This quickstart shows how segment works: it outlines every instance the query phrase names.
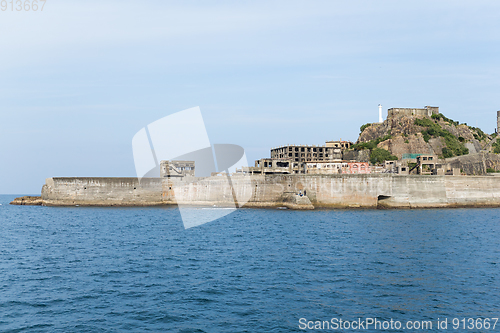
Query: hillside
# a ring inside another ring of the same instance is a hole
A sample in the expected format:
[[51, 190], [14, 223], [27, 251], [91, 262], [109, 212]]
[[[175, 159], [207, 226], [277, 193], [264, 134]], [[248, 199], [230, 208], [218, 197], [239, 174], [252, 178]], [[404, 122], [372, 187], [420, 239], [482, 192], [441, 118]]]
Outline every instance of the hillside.
[[371, 162], [381, 162], [381, 160], [374, 158], [374, 154], [388, 157], [401, 159], [404, 154], [432, 154], [437, 155], [441, 158], [448, 158], [482, 152], [490, 152], [498, 145], [497, 151], [500, 152], [500, 144], [493, 141], [494, 137], [485, 133], [480, 129], [469, 126], [450, 119], [441, 114], [430, 116], [418, 116], [396, 115], [380, 123], [369, 124], [363, 125], [357, 143], [352, 148], [357, 151], [368, 149], [371, 154]]

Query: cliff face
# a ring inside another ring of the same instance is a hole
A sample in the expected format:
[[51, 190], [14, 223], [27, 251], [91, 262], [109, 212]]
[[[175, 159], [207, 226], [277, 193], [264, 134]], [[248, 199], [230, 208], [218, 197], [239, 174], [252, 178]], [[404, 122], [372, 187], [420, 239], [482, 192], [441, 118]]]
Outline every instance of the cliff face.
[[478, 153], [482, 150], [491, 151], [492, 140], [491, 136], [484, 134], [481, 130], [470, 127], [465, 124], [460, 124], [440, 115], [440, 119], [423, 116], [416, 116], [396, 115], [386, 120], [380, 124], [377, 123], [363, 126], [357, 143], [366, 143], [384, 138], [388, 138], [380, 143], [376, 147], [385, 149], [400, 159], [405, 153], [415, 154], [419, 153], [426, 154], [433, 154], [442, 157], [450, 157], [463, 155], [467, 153], [467, 148], [469, 153]]

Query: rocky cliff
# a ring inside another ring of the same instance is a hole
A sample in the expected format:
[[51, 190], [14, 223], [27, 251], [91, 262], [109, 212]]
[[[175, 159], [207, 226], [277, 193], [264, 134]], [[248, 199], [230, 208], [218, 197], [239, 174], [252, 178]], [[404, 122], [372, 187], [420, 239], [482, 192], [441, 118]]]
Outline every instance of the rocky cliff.
[[[396, 115], [389, 118], [382, 123], [368, 124], [362, 126], [358, 141], [354, 148], [356, 150], [371, 149], [375, 143], [377, 148], [386, 149], [391, 154], [401, 159], [404, 154], [432, 154], [443, 158], [447, 158], [483, 152], [492, 152], [495, 148], [492, 136], [485, 134], [482, 130], [452, 120], [440, 114], [431, 117], [421, 116]], [[495, 161], [490, 165], [497, 167]]]

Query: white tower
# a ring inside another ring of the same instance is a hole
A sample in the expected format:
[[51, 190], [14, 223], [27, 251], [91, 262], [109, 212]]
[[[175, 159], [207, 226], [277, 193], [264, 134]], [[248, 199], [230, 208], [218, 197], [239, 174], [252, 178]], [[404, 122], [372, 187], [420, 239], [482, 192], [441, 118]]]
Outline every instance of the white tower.
[[382, 109], [382, 105], [380, 103], [379, 105], [379, 123], [383, 123]]

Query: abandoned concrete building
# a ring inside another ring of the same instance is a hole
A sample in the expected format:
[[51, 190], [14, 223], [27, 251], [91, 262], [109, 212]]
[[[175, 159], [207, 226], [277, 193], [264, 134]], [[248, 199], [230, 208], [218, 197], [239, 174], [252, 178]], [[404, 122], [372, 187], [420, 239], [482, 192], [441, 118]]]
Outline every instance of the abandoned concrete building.
[[343, 158], [343, 152], [350, 148], [353, 144], [352, 142], [339, 140], [340, 141], [327, 141], [324, 146], [294, 145], [281, 146], [276, 148], [271, 149], [271, 158], [276, 159], [284, 159], [291, 160], [295, 162], [306, 162], [329, 161], [341, 161]]
[[245, 173], [258, 174], [306, 174], [305, 165], [303, 162], [293, 162], [292, 160], [288, 159], [263, 158], [255, 161], [255, 165], [252, 167], [243, 167], [241, 171]]
[[384, 166], [384, 173], [394, 173], [402, 175], [416, 174], [419, 175], [428, 175], [437, 174], [437, 169], [438, 157], [433, 155], [417, 154], [404, 154], [403, 159], [398, 161], [385, 161]]
[[371, 167], [368, 162], [353, 162], [344, 161], [340, 162], [306, 162], [306, 173], [309, 174], [367, 174], [372, 172]]
[[343, 173], [343, 170], [345, 170], [349, 167], [347, 163], [339, 162], [307, 162], [306, 165], [306, 172], [309, 174], [339, 174]]
[[421, 155], [417, 157], [417, 174], [422, 175], [431, 175], [435, 173], [438, 158], [436, 157], [438, 156], [428, 155]]
[[421, 109], [417, 108], [392, 108], [388, 109], [388, 118], [391, 118], [398, 115], [415, 116], [431, 116], [434, 114], [439, 114], [439, 107], [425, 106], [425, 107]]
[[342, 173], [350, 168], [347, 163], [342, 163], [343, 157], [343, 153], [351, 147], [353, 143], [349, 141], [337, 140], [339, 141], [326, 141], [325, 145], [321, 146], [311, 145], [287, 145], [271, 149], [270, 158], [265, 158], [255, 161], [255, 166], [243, 168], [241, 172], [246, 172], [254, 174], [295, 174], [318, 173]]
[[496, 133], [500, 133], [500, 111], [497, 111], [497, 128]]
[[241, 171], [245, 173], [258, 174], [367, 174], [372, 172], [372, 168], [368, 162], [336, 161], [295, 162], [291, 160], [286, 160], [267, 158], [256, 160], [254, 167], [244, 167]]
[[195, 177], [195, 161], [177, 161], [173, 160], [171, 161], [160, 161], [160, 177], [162, 178], [169, 177], [167, 178], [174, 177], [181, 177], [190, 176]]
[[398, 161], [386, 161], [384, 167], [384, 173], [393, 173], [401, 175], [451, 175], [456, 176], [461, 174], [460, 168], [455, 168], [448, 164], [443, 164], [444, 160], [439, 160], [438, 156], [422, 154], [403, 154], [403, 159]]
[[343, 173], [352, 174], [368, 174], [372, 172], [371, 165], [367, 162], [348, 162], [347, 165], [348, 165], [348, 169], [344, 171], [343, 172]]

